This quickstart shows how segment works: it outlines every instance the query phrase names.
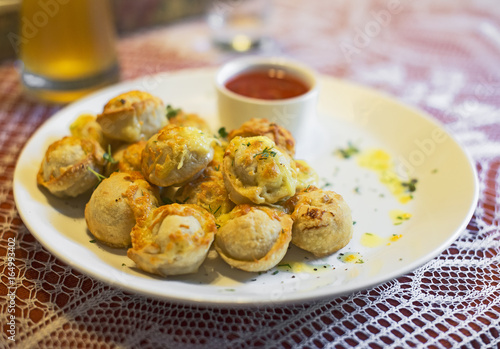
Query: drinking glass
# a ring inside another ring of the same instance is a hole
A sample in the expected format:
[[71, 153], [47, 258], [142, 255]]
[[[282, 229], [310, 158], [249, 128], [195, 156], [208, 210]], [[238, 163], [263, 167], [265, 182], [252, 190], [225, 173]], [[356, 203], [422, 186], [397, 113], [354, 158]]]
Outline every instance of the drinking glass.
[[268, 25], [271, 8], [271, 1], [267, 0], [212, 0], [207, 19], [212, 32], [212, 38], [216, 45], [235, 51], [243, 52], [262, 47], [268, 39], [267, 37]]
[[21, 79], [24, 86], [28, 93], [44, 100], [60, 103], [66, 103], [74, 100], [98, 88], [118, 80], [119, 74], [119, 69], [115, 47], [115, 33], [111, 5], [108, 0], [23, 0], [21, 10], [20, 45]]

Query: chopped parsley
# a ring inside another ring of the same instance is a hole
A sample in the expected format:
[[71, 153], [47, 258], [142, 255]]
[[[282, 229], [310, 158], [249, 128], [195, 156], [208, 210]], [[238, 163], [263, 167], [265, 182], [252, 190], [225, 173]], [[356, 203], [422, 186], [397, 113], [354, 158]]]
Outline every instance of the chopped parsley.
[[209, 206], [209, 211], [214, 215], [220, 210], [221, 206], [220, 204], [219, 206], [214, 212], [212, 209], [210, 203]]
[[273, 147], [269, 148], [270, 147], [265, 147], [263, 151], [254, 155], [253, 157], [255, 158], [258, 156], [260, 160], [269, 158], [269, 156], [275, 157], [277, 154], [277, 152], [273, 151]]
[[171, 105], [167, 105], [166, 108], [166, 115], [168, 120], [169, 120], [174, 117], [175, 117], [182, 111], [180, 108], [174, 109]]
[[418, 181], [417, 179], [413, 178], [406, 182], [401, 182], [401, 185], [406, 188], [405, 189], [407, 192], [412, 193], [416, 191], [416, 185]]
[[225, 128], [226, 127], [221, 127], [220, 129], [219, 127], [218, 133], [221, 139], [222, 138], [227, 138], [228, 134], [228, 133]]
[[92, 240], [88, 241], [91, 243], [96, 243], [96, 240], [94, 239]]
[[345, 149], [339, 148], [336, 150], [336, 154], [340, 155], [342, 158], [347, 159], [356, 154], [359, 153], [359, 148], [349, 141], [348, 144], [347, 149], [346, 147]]
[[174, 201], [173, 201], [169, 198], [168, 197], [164, 197], [163, 199], [162, 197], [162, 200], [165, 205], [169, 205], [174, 203]]

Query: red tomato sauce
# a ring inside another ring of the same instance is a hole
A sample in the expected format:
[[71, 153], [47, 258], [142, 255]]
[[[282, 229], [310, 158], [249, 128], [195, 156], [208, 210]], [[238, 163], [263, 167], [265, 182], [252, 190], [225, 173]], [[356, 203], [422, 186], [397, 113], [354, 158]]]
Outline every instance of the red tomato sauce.
[[296, 97], [306, 93], [309, 89], [306, 84], [296, 77], [288, 73], [281, 69], [269, 68], [271, 69], [244, 72], [232, 78], [225, 84], [226, 88], [235, 93], [248, 97], [267, 100], [275, 100]]

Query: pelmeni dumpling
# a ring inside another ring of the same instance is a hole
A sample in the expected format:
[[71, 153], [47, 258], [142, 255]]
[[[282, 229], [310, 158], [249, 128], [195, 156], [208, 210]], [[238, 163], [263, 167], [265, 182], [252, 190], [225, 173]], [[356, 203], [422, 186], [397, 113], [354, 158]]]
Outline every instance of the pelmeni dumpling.
[[104, 155], [104, 151], [101, 147], [98, 142], [92, 139], [84, 139], [72, 136], [68, 136], [51, 144], [47, 149], [37, 176], [37, 182], [48, 189], [52, 194], [58, 197], [75, 197], [92, 189], [97, 184], [99, 180], [97, 176], [103, 173], [103, 169], [105, 164]]
[[206, 257], [215, 235], [216, 227], [214, 216], [204, 209], [196, 205], [184, 204], [172, 204], [159, 207], [142, 220], [138, 221], [131, 234], [133, 247], [128, 250], [127, 256], [136, 263], [137, 267], [147, 272], [163, 276], [195, 273]]
[[291, 198], [285, 203], [285, 207], [291, 212], [291, 216], [293, 220], [292, 237], [292, 243], [297, 246], [319, 257], [329, 255], [346, 246], [352, 238], [353, 230], [353, 225], [350, 208], [342, 197], [342, 196], [332, 191], [326, 191], [311, 186]]
[[165, 126], [168, 122], [166, 115], [165, 106], [162, 100], [146, 92], [140, 91], [131, 91], [119, 95], [112, 99], [104, 106], [102, 114], [98, 115], [97, 120], [101, 127], [104, 134], [109, 138], [132, 143], [143, 139], [146, 140]]
[[249, 203], [262, 204], [273, 204], [279, 201], [286, 199], [295, 194], [296, 188], [296, 173], [295, 164], [288, 154], [277, 148], [271, 139], [261, 136], [254, 137], [237, 137], [233, 138], [226, 149], [222, 166], [225, 184], [231, 200], [237, 204]]
[[131, 243], [131, 239], [130, 235], [132, 228], [136, 225], [136, 220], [148, 213], [159, 205], [159, 196], [158, 189], [150, 185], [139, 172], [124, 173], [118, 172], [113, 172], [110, 177], [103, 180], [93, 193], [85, 208], [85, 217], [88, 229], [96, 239], [112, 247], [121, 248], [127, 248]]
[[195, 128], [190, 127], [172, 126], [168, 125], [148, 140], [142, 154], [142, 171], [146, 179], [152, 183], [162, 187], [177, 185], [181, 185], [195, 178], [210, 162], [213, 158], [214, 154], [214, 143], [217, 141], [212, 137]]
[[117, 160], [117, 168], [119, 172], [125, 172], [142, 171], [141, 160], [142, 152], [144, 149], [147, 141], [140, 141], [138, 142], [124, 145], [120, 147], [113, 153], [113, 157], [116, 162]]
[[207, 168], [199, 177], [192, 181], [181, 186], [176, 192], [174, 199], [175, 202], [179, 202], [199, 205], [213, 214], [216, 218], [223, 214], [230, 212], [234, 208], [235, 204], [230, 200], [226, 189], [221, 171]]
[[262, 206], [253, 206], [244, 204], [236, 206], [231, 212], [220, 217], [218, 221], [220, 225], [216, 236], [214, 245], [216, 250], [225, 262], [234, 267], [245, 271], [256, 272], [268, 270], [278, 264], [283, 258], [290, 243], [292, 222], [291, 217], [278, 209]]
[[211, 134], [212, 132], [207, 122], [196, 114], [189, 114], [185, 113], [181, 110], [177, 110], [174, 116], [168, 117], [169, 123], [170, 124], [178, 126], [191, 127], [197, 128], [207, 134]]
[[244, 123], [238, 128], [231, 131], [228, 135], [228, 140], [230, 141], [237, 136], [244, 137], [265, 136], [269, 138], [280, 148], [293, 158], [295, 154], [295, 140], [290, 132], [283, 127], [264, 118], [253, 118]]

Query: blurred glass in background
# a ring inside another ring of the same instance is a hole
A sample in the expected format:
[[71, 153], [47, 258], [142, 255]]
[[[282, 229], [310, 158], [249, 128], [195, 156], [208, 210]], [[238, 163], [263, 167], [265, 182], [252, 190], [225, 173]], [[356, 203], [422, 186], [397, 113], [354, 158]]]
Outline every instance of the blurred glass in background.
[[212, 32], [212, 39], [216, 45], [226, 49], [242, 52], [262, 48], [270, 43], [268, 36], [268, 24], [272, 5], [270, 0], [212, 0], [207, 16], [207, 20]]
[[29, 93], [40, 99], [53, 102], [62, 103], [70, 102], [98, 88], [117, 81], [119, 76], [119, 69], [115, 47], [115, 31], [111, 7], [108, 0], [23, 0], [21, 5], [19, 38], [20, 44], [21, 77], [23, 85]]

